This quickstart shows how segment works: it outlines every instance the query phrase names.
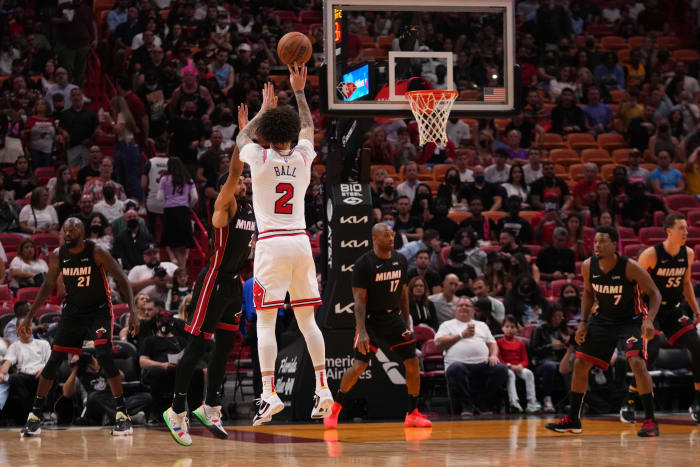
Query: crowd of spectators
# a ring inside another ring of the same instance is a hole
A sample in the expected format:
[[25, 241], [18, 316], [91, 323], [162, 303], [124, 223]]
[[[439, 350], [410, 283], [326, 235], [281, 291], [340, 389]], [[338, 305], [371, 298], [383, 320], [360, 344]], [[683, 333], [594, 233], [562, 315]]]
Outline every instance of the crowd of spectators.
[[[682, 193], [700, 195], [700, 93], [697, 58], [673, 54], [677, 48], [697, 49], [697, 24], [678, 14], [678, 2], [565, 2], [524, 0], [517, 2], [516, 59], [522, 71], [523, 112], [510, 119], [448, 119], [446, 147], [418, 146], [414, 123], [406, 119], [377, 123], [363, 140], [371, 155], [374, 216], [396, 230], [396, 247], [409, 261], [411, 312], [415, 323], [429, 326], [440, 334], [444, 326], [483, 341], [479, 346], [445, 344], [450, 378], [473, 371], [500, 386], [520, 375], [528, 384], [525, 407], [534, 408], [528, 365], [537, 383], [538, 397], [550, 411], [559, 364], [571, 343], [567, 324], [578, 319], [580, 286], [579, 264], [592, 253], [592, 228], [602, 224], [638, 230], [654, 224], [654, 212], [670, 210], [662, 197]], [[181, 324], [192, 283], [206, 259], [194, 247], [190, 207], [206, 227], [238, 128], [235, 109], [244, 102], [253, 116], [260, 108], [260, 88], [271, 79], [277, 83], [278, 105], [294, 105], [287, 81], [274, 74], [284, 70], [275, 50], [278, 38], [295, 29], [310, 34], [314, 54], [308, 64], [314, 75], [323, 50], [319, 13], [310, 16], [316, 23], [295, 21], [280, 12], [321, 11], [320, 0], [260, 2], [178, 0], [33, 2], [22, 0], [0, 0], [0, 233], [22, 234], [22, 242], [0, 245], [0, 279], [13, 293], [40, 284], [47, 270], [46, 259], [63, 222], [70, 216], [81, 219], [91, 240], [111, 251], [123, 266], [136, 293], [142, 332], [134, 339], [123, 334], [134, 346], [144, 385], [133, 394], [133, 407], [146, 412], [163, 404], [176, 360], [168, 357], [182, 350]], [[493, 28], [474, 23], [466, 34], [424, 26], [417, 47], [451, 52], [456, 56], [455, 81], [460, 91], [486, 85], [494, 59]], [[306, 198], [306, 220], [311, 237], [317, 240], [323, 218], [323, 133], [328, 122], [319, 112], [320, 90], [310, 80], [305, 91], [315, 120], [318, 160]], [[31, 393], [23, 374], [33, 374], [39, 358], [21, 359], [43, 339], [51, 339], [50, 323], [38, 323], [33, 336], [12, 336], [12, 320], [4, 328], [6, 343], [18, 338], [18, 347], [7, 349], [4, 359], [17, 367], [19, 394]], [[619, 135], [624, 154], [612, 169], [596, 159], [573, 171], [584, 159], [579, 147], [566, 161], [556, 154], [582, 132], [591, 136], [595, 148], [605, 135]], [[400, 35], [402, 23], [391, 24], [380, 11], [355, 14], [348, 44], [359, 44], [358, 36]], [[65, 369], [64, 397], [74, 397], [76, 381], [100, 391], [99, 368], [86, 356]], [[99, 394], [91, 396], [89, 420], [99, 422], [112, 415]], [[625, 55], [603, 46], [603, 35], [617, 35], [629, 43]], [[464, 381], [454, 383], [466, 411], [478, 410]], [[461, 348], [479, 354], [458, 367], [450, 355]], [[524, 356], [512, 336], [527, 339], [526, 328], [532, 333]], [[115, 88], [101, 96], [106, 75]], [[370, 59], [354, 46], [352, 60]], [[25, 307], [17, 301], [12, 312], [19, 317]], [[692, 1], [694, 18], [700, 13], [700, 2]], [[504, 333], [505, 347], [493, 337]], [[469, 331], [473, 315], [480, 326]], [[253, 196], [249, 177], [246, 196]], [[511, 390], [511, 407], [518, 403]]]

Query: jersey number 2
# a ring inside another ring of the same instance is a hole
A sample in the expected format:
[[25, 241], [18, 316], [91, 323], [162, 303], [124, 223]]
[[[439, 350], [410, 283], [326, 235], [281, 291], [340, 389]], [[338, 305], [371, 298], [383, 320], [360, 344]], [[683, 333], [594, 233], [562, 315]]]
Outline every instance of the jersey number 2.
[[276, 193], [284, 193], [275, 203], [275, 208], [274, 212], [277, 214], [292, 214], [293, 208], [292, 204], [288, 203], [292, 198], [294, 194], [294, 188], [292, 184], [286, 183], [279, 183], [276, 187]]

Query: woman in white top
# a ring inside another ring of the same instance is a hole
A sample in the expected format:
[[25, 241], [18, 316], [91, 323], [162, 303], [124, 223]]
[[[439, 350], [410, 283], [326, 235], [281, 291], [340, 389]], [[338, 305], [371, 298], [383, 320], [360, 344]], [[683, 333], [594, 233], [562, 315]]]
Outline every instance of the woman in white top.
[[557, 100], [561, 93], [563, 89], [568, 88], [575, 90], [576, 86], [575, 80], [573, 75], [571, 67], [567, 66], [563, 66], [559, 71], [559, 75], [557, 79], [550, 80], [549, 85], [549, 91], [551, 98], [553, 101]]
[[127, 197], [135, 199], [140, 202], [144, 199], [140, 176], [141, 172], [140, 167], [140, 162], [141, 152], [139, 146], [135, 143], [134, 135], [140, 131], [125, 99], [121, 96], [115, 96], [111, 102], [111, 116], [117, 122], [112, 124], [118, 139], [118, 143], [114, 158], [116, 177], [124, 186]]
[[48, 272], [48, 265], [44, 260], [39, 258], [39, 253], [33, 241], [27, 238], [18, 245], [18, 252], [10, 264], [10, 273], [12, 278], [10, 283], [10, 287], [15, 289], [23, 287], [39, 286], [43, 280], [43, 275]]
[[529, 209], [529, 205], [527, 201], [529, 197], [529, 187], [525, 184], [524, 177], [524, 173], [522, 167], [519, 165], [512, 165], [510, 171], [508, 181], [502, 185], [507, 194], [506, 199], [515, 195], [519, 196], [523, 202], [522, 207], [525, 210]]
[[32, 191], [30, 203], [21, 209], [19, 216], [20, 227], [22, 232], [30, 234], [41, 233], [58, 233], [59, 227], [58, 217], [54, 207], [48, 204], [49, 196], [48, 191], [43, 187], [37, 187]]

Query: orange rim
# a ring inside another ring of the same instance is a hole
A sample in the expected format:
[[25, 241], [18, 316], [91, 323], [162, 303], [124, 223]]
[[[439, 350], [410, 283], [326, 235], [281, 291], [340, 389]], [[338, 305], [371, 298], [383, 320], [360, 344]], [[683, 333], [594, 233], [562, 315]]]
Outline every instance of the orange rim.
[[[435, 102], [439, 101], [455, 99], [459, 93], [457, 90], [418, 90], [414, 91], [409, 91], [404, 94], [411, 103], [412, 110], [416, 112], [431, 113], [433, 110]], [[429, 99], [431, 96], [433, 99]]]

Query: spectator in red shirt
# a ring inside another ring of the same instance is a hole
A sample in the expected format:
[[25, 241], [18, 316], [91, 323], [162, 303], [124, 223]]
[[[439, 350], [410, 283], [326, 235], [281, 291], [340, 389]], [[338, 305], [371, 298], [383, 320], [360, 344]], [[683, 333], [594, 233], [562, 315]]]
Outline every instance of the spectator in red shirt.
[[534, 413], [539, 411], [541, 406], [536, 399], [534, 374], [527, 367], [529, 363], [526, 347], [524, 342], [515, 338], [518, 328], [518, 324], [516, 319], [511, 315], [506, 315], [502, 329], [505, 336], [497, 340], [500, 361], [506, 365], [508, 369], [508, 384], [507, 386], [510, 406], [511, 410], [517, 413], [522, 413], [523, 409], [520, 405], [516, 388], [516, 376], [524, 381], [526, 386], [527, 405], [525, 410], [529, 413]]
[[596, 196], [598, 169], [597, 165], [594, 163], [586, 163], [584, 166], [584, 177], [576, 183], [573, 189], [574, 201], [574, 210], [578, 212], [588, 212], [590, 204], [595, 200]]
[[144, 104], [141, 100], [132, 90], [131, 81], [128, 76], [123, 76], [117, 79], [116, 85], [118, 94], [125, 99], [138, 130], [134, 133], [134, 139], [137, 145], [141, 148], [146, 147], [146, 140], [149, 136], [150, 128], [148, 114]]

